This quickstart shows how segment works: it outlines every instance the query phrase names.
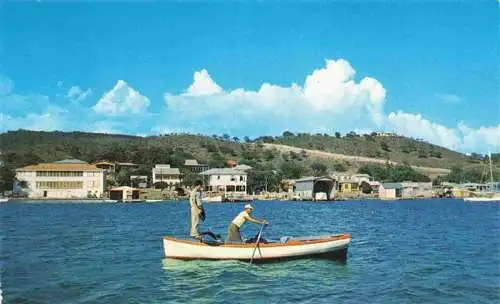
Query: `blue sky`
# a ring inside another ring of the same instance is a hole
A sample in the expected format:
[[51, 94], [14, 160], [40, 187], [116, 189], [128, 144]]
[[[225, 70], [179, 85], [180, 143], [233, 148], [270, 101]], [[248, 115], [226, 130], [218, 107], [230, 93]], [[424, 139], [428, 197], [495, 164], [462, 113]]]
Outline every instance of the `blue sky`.
[[0, 131], [22, 128], [40, 130], [76, 130], [147, 135], [183, 131], [210, 135], [226, 133], [237, 136], [278, 135], [286, 129], [303, 132], [394, 131], [462, 151], [497, 151], [500, 128], [498, 1], [432, 2], [397, 1], [311, 2], [273, 1], [268, 3], [221, 2], [215, 3], [10, 3], [0, 5]]

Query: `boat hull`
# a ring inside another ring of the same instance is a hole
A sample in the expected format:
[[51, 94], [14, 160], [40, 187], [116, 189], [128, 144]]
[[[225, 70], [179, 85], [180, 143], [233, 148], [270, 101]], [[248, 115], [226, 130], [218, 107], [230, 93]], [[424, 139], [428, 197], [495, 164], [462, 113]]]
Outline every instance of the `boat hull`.
[[318, 239], [300, 240], [292, 240], [285, 243], [273, 243], [259, 244], [255, 250], [255, 243], [229, 244], [209, 244], [185, 240], [179, 240], [168, 237], [164, 237], [163, 241], [165, 257], [174, 259], [189, 260], [232, 260], [249, 261], [253, 257], [253, 261], [257, 263], [274, 262], [288, 260], [308, 258], [321, 258], [343, 260], [347, 259], [347, 252], [351, 237], [350, 233], [341, 235], [329, 236]]

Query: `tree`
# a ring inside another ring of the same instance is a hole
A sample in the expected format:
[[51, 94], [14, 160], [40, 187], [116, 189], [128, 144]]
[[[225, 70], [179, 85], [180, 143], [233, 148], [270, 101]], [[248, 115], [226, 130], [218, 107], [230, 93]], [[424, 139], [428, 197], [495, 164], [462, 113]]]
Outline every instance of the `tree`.
[[341, 134], [339, 132], [335, 132], [335, 136], [338, 140], [339, 139], [341, 138]]
[[305, 172], [305, 168], [299, 163], [295, 161], [287, 161], [289, 162], [285, 162], [281, 163], [280, 168], [283, 178], [289, 179], [293, 179], [300, 178]]
[[391, 150], [386, 142], [381, 142], [380, 145], [382, 149], [383, 150], [387, 152], [390, 152]]
[[160, 182], [155, 182], [153, 186], [154, 186], [155, 189], [159, 189], [163, 190], [167, 188], [169, 185], [168, 183], [163, 181], [158, 181]]
[[232, 141], [238, 142], [241, 140], [237, 137], [235, 136], [231, 138], [234, 140]]
[[367, 194], [371, 194], [373, 190], [371, 185], [367, 182], [365, 181], [363, 181], [359, 187], [359, 189], [360, 189], [362, 193]]
[[226, 134], [223, 134], [222, 138], [225, 140], [229, 140], [230, 139], [230, 135], [229, 135], [225, 133]]
[[293, 137], [294, 135], [295, 134], [291, 132], [287, 130], [288, 131], [283, 132], [282, 136], [286, 138], [289, 137]]
[[311, 169], [313, 170], [313, 175], [316, 176], [323, 176], [327, 175], [327, 168], [325, 164], [317, 162], [316, 162], [311, 165]]
[[245, 143], [249, 143], [251, 141], [249, 137], [248, 136], [244, 136], [244, 138], [243, 138]]
[[339, 172], [343, 172], [347, 171], [347, 164], [346, 166], [345, 162], [341, 161], [335, 161], [335, 163], [333, 165], [334, 170]]
[[123, 169], [119, 170], [121, 171], [116, 175], [116, 181], [119, 186], [128, 186], [130, 183], [130, 176], [132, 175], [129, 169], [125, 168]]

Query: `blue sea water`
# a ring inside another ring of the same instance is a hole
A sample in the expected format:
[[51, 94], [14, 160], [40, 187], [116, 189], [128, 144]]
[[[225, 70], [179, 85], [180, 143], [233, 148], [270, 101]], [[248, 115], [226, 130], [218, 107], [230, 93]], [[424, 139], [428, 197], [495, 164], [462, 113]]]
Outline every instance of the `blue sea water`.
[[[468, 204], [458, 200], [416, 200], [391, 202], [369, 201], [351, 201], [331, 203], [255, 202], [254, 216], [271, 221], [264, 233], [264, 237], [316, 235], [349, 232], [353, 237], [346, 263], [324, 260], [301, 260], [252, 266], [238, 261], [176, 261], [163, 258], [162, 239], [163, 235], [186, 236], [189, 211], [188, 202], [171, 202], [144, 204], [81, 203], [75, 202], [14, 202], [0, 205], [1, 249], [0, 253], [1, 281], [4, 303], [309, 303], [498, 303], [500, 299], [500, 204]], [[207, 220], [201, 226], [225, 234], [228, 222], [242, 209], [242, 204], [206, 204]], [[242, 233], [250, 238], [256, 234], [259, 226], [247, 222]]]

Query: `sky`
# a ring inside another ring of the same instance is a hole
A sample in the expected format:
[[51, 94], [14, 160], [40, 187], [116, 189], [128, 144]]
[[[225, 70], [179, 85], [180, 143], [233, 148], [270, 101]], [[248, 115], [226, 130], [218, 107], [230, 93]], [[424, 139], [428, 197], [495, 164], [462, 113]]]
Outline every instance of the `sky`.
[[280, 135], [283, 131], [319, 133], [390, 132], [421, 139], [459, 151], [487, 153], [499, 151], [500, 123], [498, 1], [337, 1], [201, 2], [68, 2], [0, 3], [0, 132], [17, 129], [78, 131], [120, 133], [143, 136], [179, 132], [242, 136]]

